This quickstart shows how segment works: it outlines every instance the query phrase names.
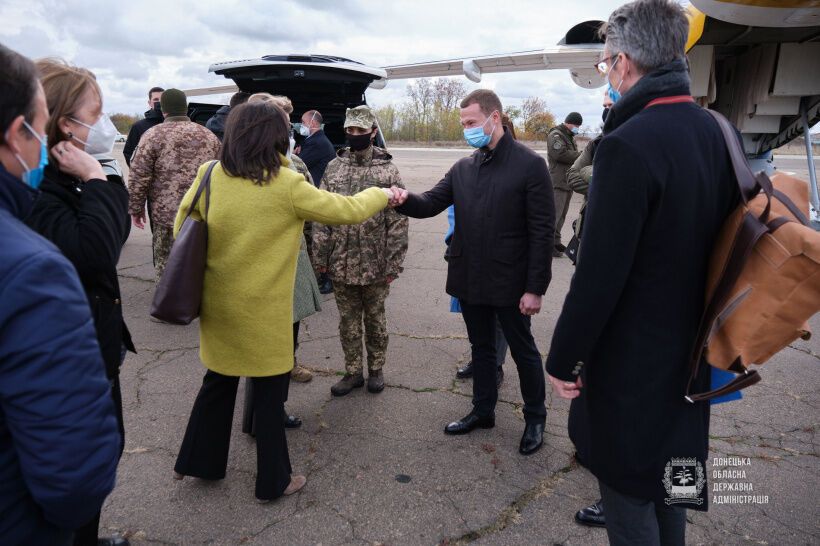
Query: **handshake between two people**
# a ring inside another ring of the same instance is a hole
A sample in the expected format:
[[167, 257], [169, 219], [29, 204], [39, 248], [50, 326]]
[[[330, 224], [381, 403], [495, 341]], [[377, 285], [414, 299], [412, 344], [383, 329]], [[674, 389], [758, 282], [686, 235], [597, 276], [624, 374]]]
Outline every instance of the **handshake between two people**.
[[383, 192], [384, 192], [388, 199], [388, 206], [394, 208], [403, 204], [407, 199], [409, 192], [405, 189], [400, 188], [395, 186], [388, 188], [381, 188]]

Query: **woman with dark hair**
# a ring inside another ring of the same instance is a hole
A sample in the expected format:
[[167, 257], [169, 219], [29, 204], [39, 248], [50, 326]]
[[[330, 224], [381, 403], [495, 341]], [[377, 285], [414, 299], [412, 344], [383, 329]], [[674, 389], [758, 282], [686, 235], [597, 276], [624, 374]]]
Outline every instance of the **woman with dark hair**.
[[[284, 167], [288, 165], [289, 132], [282, 109], [272, 103], [241, 104], [229, 115], [218, 163], [213, 168], [210, 179], [210, 203], [206, 212], [204, 195], [193, 208], [191, 217], [208, 222], [208, 248], [200, 320], [200, 357], [208, 370], [195, 402], [175, 466], [175, 478], [182, 479], [186, 475], [212, 480], [225, 478], [233, 413], [239, 377], [250, 377], [253, 384], [257, 450], [256, 498], [262, 503], [300, 490], [306, 482], [305, 476], [292, 476], [284, 427], [284, 407], [293, 361], [292, 317], [294, 280], [304, 220], [312, 220], [335, 225], [360, 223], [382, 210], [394, 194], [388, 189], [371, 188], [349, 197], [318, 190], [299, 173]], [[182, 201], [176, 220], [175, 233], [180, 229], [209, 164], [200, 167], [198, 176]]]
[[[70, 65], [58, 59], [43, 59], [36, 63], [51, 115], [46, 129], [51, 160], [45, 170], [41, 191], [27, 220], [30, 227], [54, 243], [75, 267], [86, 292], [115, 407], [120, 437], [120, 456], [124, 446], [124, 426], [119, 371], [127, 350], [136, 352], [123, 319], [121, 297], [116, 266], [123, 246], [129, 235], [130, 221], [127, 210], [128, 196], [119, 168], [114, 160], [108, 160], [103, 165], [96, 157], [110, 157], [117, 131], [103, 110], [102, 95], [94, 75], [86, 69]], [[94, 519], [75, 532], [74, 546], [106, 544], [127, 544], [126, 540], [119, 537], [99, 539], [99, 512]]]

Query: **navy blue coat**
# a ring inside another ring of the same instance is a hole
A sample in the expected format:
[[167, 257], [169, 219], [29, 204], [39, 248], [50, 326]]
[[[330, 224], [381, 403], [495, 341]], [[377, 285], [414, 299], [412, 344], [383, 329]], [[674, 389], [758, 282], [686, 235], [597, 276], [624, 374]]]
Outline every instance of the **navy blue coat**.
[[87, 300], [74, 268], [55, 246], [28, 228], [20, 220], [29, 212], [35, 194], [0, 165], [0, 544], [63, 544], [70, 540], [73, 530], [87, 523], [96, 515], [114, 485], [120, 441], [111, 395]]
[[326, 168], [329, 162], [337, 156], [333, 145], [325, 134], [323, 130], [320, 130], [308, 137], [302, 143], [298, 157], [303, 160], [307, 166], [315, 185], [319, 187]]
[[[689, 94], [687, 85], [641, 96], [637, 87], [615, 104], [609, 116], [629, 110], [602, 140], [596, 150], [594, 170], [578, 264], [555, 330], [547, 362], [548, 373], [559, 379], [573, 382], [580, 371], [585, 383], [585, 407], [589, 420], [589, 448], [583, 461], [600, 480], [623, 494], [662, 503], [670, 496], [664, 484], [666, 468], [672, 459], [696, 459], [706, 481], [705, 460], [708, 452], [709, 402], [690, 404], [684, 401], [688, 361], [703, 308], [708, 261], [715, 238], [728, 214], [737, 205], [738, 195], [722, 134], [712, 116], [692, 102], [643, 107], [656, 97]], [[703, 366], [693, 391], [709, 389], [709, 366]], [[705, 510], [708, 483], [700, 483], [700, 504], [684, 503], [684, 507]]]

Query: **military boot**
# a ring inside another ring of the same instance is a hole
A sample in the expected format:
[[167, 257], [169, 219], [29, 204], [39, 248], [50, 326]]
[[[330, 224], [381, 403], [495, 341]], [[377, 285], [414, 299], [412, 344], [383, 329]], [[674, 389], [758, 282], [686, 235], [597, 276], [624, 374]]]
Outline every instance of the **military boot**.
[[346, 373], [343, 378], [331, 387], [331, 393], [335, 396], [343, 396], [348, 394], [355, 388], [361, 388], [364, 384], [364, 378], [361, 372], [357, 374], [350, 374]]
[[369, 370], [367, 386], [367, 390], [371, 393], [380, 393], [384, 388], [384, 383], [383, 374], [381, 369], [377, 370]]

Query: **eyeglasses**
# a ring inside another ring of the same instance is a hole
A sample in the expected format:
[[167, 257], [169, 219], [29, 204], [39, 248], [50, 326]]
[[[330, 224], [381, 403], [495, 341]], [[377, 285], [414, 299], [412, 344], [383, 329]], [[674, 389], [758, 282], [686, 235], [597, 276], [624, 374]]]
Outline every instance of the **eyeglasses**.
[[594, 65], [598, 73], [603, 76], [607, 74], [614, 65], [617, 60], [611, 64], [609, 64], [612, 59], [617, 57], [619, 54], [619, 52], [600, 61]]

